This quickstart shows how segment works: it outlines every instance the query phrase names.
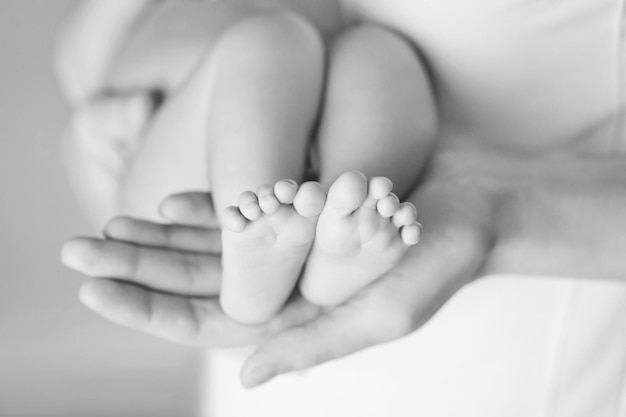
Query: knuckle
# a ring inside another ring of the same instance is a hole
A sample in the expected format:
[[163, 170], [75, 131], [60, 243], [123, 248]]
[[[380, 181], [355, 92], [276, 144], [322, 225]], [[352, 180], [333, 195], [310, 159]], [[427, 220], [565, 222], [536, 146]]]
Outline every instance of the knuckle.
[[207, 270], [207, 263], [205, 257], [198, 254], [184, 254], [181, 258], [188, 291], [192, 292], [201, 291], [206, 281], [208, 271]]

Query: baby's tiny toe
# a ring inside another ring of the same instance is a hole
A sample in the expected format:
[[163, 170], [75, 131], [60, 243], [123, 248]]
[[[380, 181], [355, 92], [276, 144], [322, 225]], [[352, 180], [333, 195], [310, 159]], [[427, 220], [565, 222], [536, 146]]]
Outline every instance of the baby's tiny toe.
[[375, 210], [378, 203], [378, 201], [390, 195], [393, 187], [393, 184], [391, 180], [385, 177], [374, 177], [369, 181], [368, 188], [368, 194], [366, 199], [363, 203], [363, 206]]
[[224, 227], [230, 231], [235, 233], [239, 233], [243, 231], [246, 227], [247, 223], [247, 219], [243, 216], [237, 207], [233, 206], [229, 206], [223, 211], [222, 218], [222, 222]]
[[255, 193], [250, 191], [246, 191], [240, 195], [238, 202], [239, 209], [242, 215], [249, 220], [253, 221], [256, 220], [263, 214], [259, 205], [258, 199]]
[[377, 205], [377, 209], [380, 215], [386, 218], [393, 216], [398, 210], [400, 205], [398, 197], [395, 194], [391, 193], [388, 196], [378, 201]]
[[310, 182], [306, 182], [301, 185], [294, 199], [293, 204], [297, 212], [304, 217], [311, 217], [319, 215], [324, 207], [325, 199], [325, 194], [321, 185], [317, 182], [312, 181]]
[[260, 186], [257, 192], [259, 206], [262, 211], [267, 214], [272, 214], [276, 212], [280, 206], [280, 203], [274, 194], [274, 187], [267, 184], [265, 184]]
[[298, 190], [298, 186], [296, 182], [292, 180], [280, 180], [275, 184], [274, 189], [274, 194], [278, 200], [280, 202], [284, 204], [291, 204], [295, 197]]
[[375, 177], [370, 180], [369, 185], [368, 196], [377, 200], [381, 200], [387, 196], [391, 193], [393, 187], [393, 183], [389, 178], [383, 177]]
[[392, 221], [395, 226], [399, 228], [405, 226], [409, 225], [415, 222], [417, 218], [417, 211], [414, 205], [408, 202], [400, 203], [400, 206], [396, 213], [393, 216]]
[[411, 246], [417, 244], [420, 240], [422, 232], [422, 225], [416, 222], [415, 223], [408, 225], [402, 227], [400, 231], [403, 242], [407, 245]]

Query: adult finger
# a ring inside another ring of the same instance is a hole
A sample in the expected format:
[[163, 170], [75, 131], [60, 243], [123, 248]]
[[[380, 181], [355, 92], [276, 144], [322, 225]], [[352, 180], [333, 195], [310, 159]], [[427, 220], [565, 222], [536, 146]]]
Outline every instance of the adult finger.
[[194, 296], [211, 296], [219, 293], [221, 282], [221, 272], [220, 257], [211, 254], [163, 249], [117, 241], [92, 238], [76, 238], [67, 242], [63, 247], [61, 257], [65, 265], [87, 275], [97, 277], [113, 277], [137, 283], [157, 290]]
[[177, 224], [183, 225], [203, 227], [219, 227], [219, 222], [217, 218], [210, 194], [206, 192], [185, 192], [171, 195], [164, 200], [159, 207], [159, 211], [162, 217]]
[[133, 284], [109, 279], [91, 279], [83, 284], [79, 293], [80, 300], [87, 306], [102, 316], [120, 325], [144, 332], [179, 343], [191, 345], [228, 347], [249, 345], [256, 343], [286, 326], [294, 326], [309, 320], [319, 312], [317, 308], [301, 300], [292, 303], [271, 322], [256, 326], [243, 325], [233, 321], [223, 313], [216, 298], [194, 298], [161, 293], [137, 286]]
[[366, 288], [353, 299], [303, 326], [285, 330], [261, 344], [244, 365], [241, 376], [244, 386], [251, 387], [261, 384], [280, 374], [306, 368], [351, 354], [364, 348], [394, 340], [415, 330], [428, 320], [454, 293], [471, 279], [482, 263], [491, 244], [490, 231], [488, 226], [489, 206], [480, 201], [489, 197], [463, 187], [441, 187], [437, 186], [424, 193], [416, 202], [422, 207], [423, 221], [427, 226], [422, 242], [411, 250], [399, 265], [386, 276]]
[[203, 299], [162, 293], [143, 288], [130, 283], [106, 279], [92, 279], [83, 284], [79, 293], [80, 300], [87, 306], [104, 317], [120, 325], [145, 332], [174, 342], [193, 345], [208, 345], [215, 337], [215, 343], [221, 346], [228, 346], [252, 343], [264, 334], [264, 328], [251, 328], [244, 332], [235, 331], [236, 324], [228, 320], [220, 310], [218, 301], [214, 298]]
[[214, 254], [221, 254], [221, 231], [217, 229], [211, 229], [198, 227], [167, 224], [160, 224], [144, 220], [127, 217], [116, 217], [108, 222], [103, 229], [105, 237], [116, 240], [146, 246], [184, 251], [200, 252]]

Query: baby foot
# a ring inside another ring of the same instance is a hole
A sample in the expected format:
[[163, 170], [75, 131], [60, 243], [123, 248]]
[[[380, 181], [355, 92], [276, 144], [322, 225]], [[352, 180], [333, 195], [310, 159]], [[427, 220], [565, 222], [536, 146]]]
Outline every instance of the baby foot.
[[304, 297], [312, 303], [320, 305], [336, 305], [348, 299], [360, 289], [380, 277], [394, 266], [411, 246], [418, 242], [421, 234], [421, 225], [416, 222], [416, 209], [410, 202], [400, 204], [397, 197], [391, 193], [392, 184], [389, 179], [382, 177], [374, 177], [369, 182], [361, 172], [351, 171], [343, 174], [331, 185], [325, 206], [319, 217], [316, 230], [316, 237], [300, 285], [300, 289]]
[[305, 182], [299, 188], [293, 180], [281, 180], [272, 187], [268, 185], [261, 186], [256, 194], [252, 192], [245, 192], [240, 196], [237, 207], [228, 207], [223, 214], [223, 252], [222, 257], [223, 277], [220, 301], [224, 312], [236, 321], [248, 324], [257, 324], [269, 320], [281, 309], [295, 286], [314, 239], [317, 219], [325, 203], [325, 194], [318, 182]]

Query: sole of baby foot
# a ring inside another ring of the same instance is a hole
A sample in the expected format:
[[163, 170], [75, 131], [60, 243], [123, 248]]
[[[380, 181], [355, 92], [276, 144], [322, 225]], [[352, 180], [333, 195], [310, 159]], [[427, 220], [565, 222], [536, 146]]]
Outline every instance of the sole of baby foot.
[[331, 186], [328, 193], [326, 204], [318, 220], [315, 239], [300, 285], [301, 294], [309, 301], [317, 305], [328, 306], [339, 304], [347, 300], [364, 287], [383, 275], [399, 262], [411, 245], [417, 244], [421, 234], [421, 225], [416, 222], [417, 215], [415, 207], [409, 203], [400, 203], [397, 197], [391, 192], [392, 184], [388, 178], [376, 177], [368, 181], [362, 173], [355, 171], [343, 173]]
[[278, 313], [292, 292], [300, 275], [315, 236], [317, 220], [325, 202], [325, 194], [318, 182], [306, 182], [299, 186], [294, 181], [282, 180], [271, 186], [265, 185], [260, 187], [256, 193], [246, 192], [240, 196], [237, 207], [231, 206], [224, 211], [222, 218], [224, 229], [222, 236], [223, 255], [222, 253], [223, 276], [220, 300], [223, 311], [234, 320], [247, 324], [258, 324], [266, 322]]

